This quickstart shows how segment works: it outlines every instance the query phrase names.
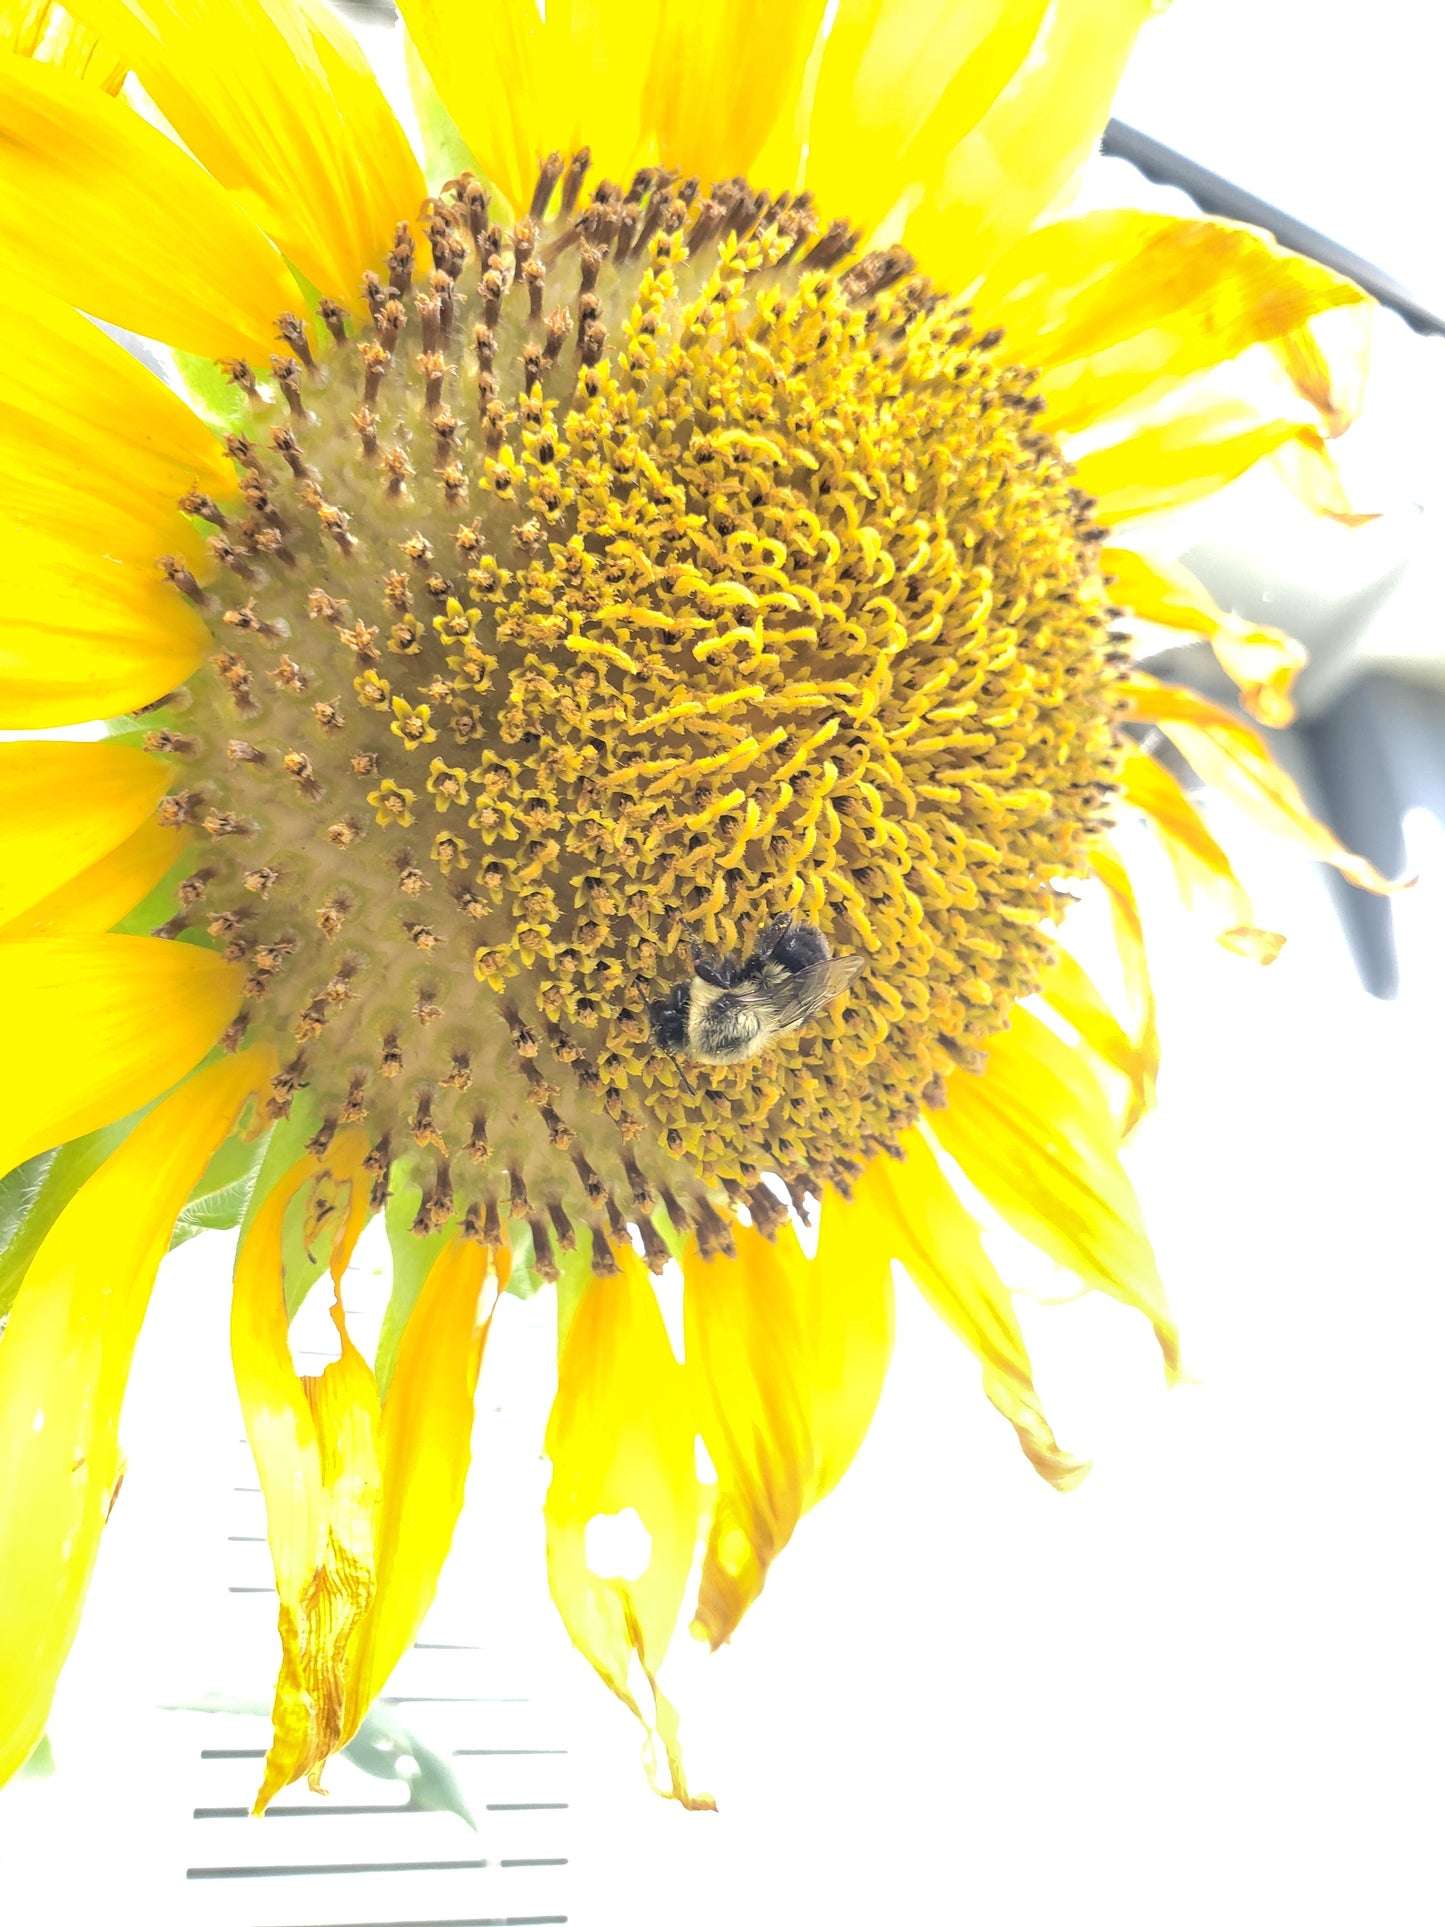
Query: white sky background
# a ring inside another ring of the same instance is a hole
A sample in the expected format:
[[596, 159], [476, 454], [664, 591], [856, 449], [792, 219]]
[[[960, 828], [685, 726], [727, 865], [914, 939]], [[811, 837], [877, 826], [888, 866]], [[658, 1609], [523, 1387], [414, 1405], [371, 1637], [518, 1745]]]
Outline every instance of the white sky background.
[[[736, 1927], [736, 1922], [1042, 1927], [1216, 1927], [1216, 1923], [1433, 1923], [1441, 1918], [1439, 1440], [1445, 1338], [1440, 1253], [1445, 837], [1428, 819], [1410, 826], [1421, 885], [1400, 907], [1403, 996], [1382, 1006], [1360, 992], [1322, 884], [1218, 809], [1214, 820], [1254, 893], [1258, 922], [1291, 933], [1281, 961], [1265, 972], [1219, 950], [1182, 913], [1138, 842], [1166, 1053], [1160, 1108], [1129, 1155], [1199, 1383], [1168, 1392], [1143, 1321], [1099, 1298], [1023, 1312], [1045, 1403], [1064, 1443], [1096, 1461], [1091, 1479], [1065, 1499], [1043, 1487], [977, 1389], [977, 1369], [912, 1296], [901, 1293], [896, 1363], [874, 1431], [843, 1487], [802, 1528], [732, 1650], [708, 1659], [681, 1634], [670, 1670], [694, 1782], [719, 1796], [719, 1816], [680, 1814], [645, 1791], [632, 1725], [567, 1648], [544, 1603], [537, 1507], [549, 1342], [541, 1305], [503, 1304], [483, 1379], [482, 1408], [505, 1407], [472, 1493], [499, 1550], [486, 1591], [486, 1628], [550, 1697], [577, 1753], [572, 1921], [586, 1927]], [[175, 1819], [192, 1794], [168, 1766], [149, 1796], [137, 1767], [168, 1757], [159, 1701], [217, 1691], [268, 1696], [267, 1653], [224, 1659], [207, 1522], [206, 1412], [223, 1394], [227, 1240], [193, 1243], [163, 1277], [144, 1339], [127, 1431], [132, 1468], [51, 1728], [61, 1771], [0, 1798], [0, 1874], [15, 1927], [84, 1919], [123, 1874], [140, 1918], [184, 1920]], [[1320, 227], [1440, 302], [1438, 32], [1421, 0], [1329, 7], [1298, 0], [1180, 0], [1145, 36], [1118, 114]], [[1438, 376], [1445, 342], [1400, 344], [1394, 393]], [[166, 1507], [197, 1516], [194, 1561], [167, 1570]], [[346, 1918], [398, 1919], [386, 1889]], [[1439, 429], [1397, 414], [1401, 447]], [[1419, 487], [1440, 506], [1433, 456]]]

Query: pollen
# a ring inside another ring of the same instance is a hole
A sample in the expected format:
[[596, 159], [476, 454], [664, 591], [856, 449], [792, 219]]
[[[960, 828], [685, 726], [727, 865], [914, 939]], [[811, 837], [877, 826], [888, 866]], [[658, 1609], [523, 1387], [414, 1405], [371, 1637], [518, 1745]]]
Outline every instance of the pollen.
[[[546, 162], [529, 217], [505, 227], [465, 176], [430, 201], [359, 290], [329, 290], [316, 326], [281, 316], [269, 370], [227, 367], [253, 420], [230, 440], [235, 497], [181, 503], [210, 530], [215, 581], [159, 563], [211, 625], [214, 653], [145, 740], [178, 771], [159, 818], [205, 850], [164, 933], [207, 929], [249, 973], [227, 1044], [270, 1038], [282, 1064], [267, 1110], [284, 1117], [304, 1089], [330, 1134], [364, 1119], [378, 1194], [397, 1155], [421, 1171], [421, 1232], [452, 1219], [485, 1243], [525, 1220], [544, 1277], [587, 1226], [596, 1271], [632, 1222], [655, 1266], [668, 1256], [655, 1213], [719, 1250], [738, 1203], [766, 1230], [779, 1216], [763, 1172], [803, 1199], [890, 1153], [952, 1064], [967, 1063], [1039, 979], [1062, 886], [1083, 875], [1114, 786], [1118, 673], [1090, 509], [1043, 424], [1033, 378], [898, 249], [861, 257], [847, 224], [820, 225], [809, 201], [647, 171], [584, 196], [586, 155]], [[707, 952], [742, 960], [771, 919], [786, 912], [817, 926], [835, 953], [863, 959], [846, 995], [745, 1064], [682, 1067], [656, 1043], [647, 1011]]]

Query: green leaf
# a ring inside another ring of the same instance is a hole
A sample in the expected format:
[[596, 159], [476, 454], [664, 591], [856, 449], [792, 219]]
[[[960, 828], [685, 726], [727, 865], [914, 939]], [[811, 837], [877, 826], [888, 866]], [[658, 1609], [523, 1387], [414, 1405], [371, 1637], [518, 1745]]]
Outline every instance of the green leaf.
[[450, 1229], [419, 1236], [412, 1229], [423, 1193], [411, 1167], [397, 1163], [392, 1170], [393, 1189], [385, 1210], [386, 1229], [392, 1260], [392, 1288], [383, 1321], [376, 1354], [375, 1373], [380, 1397], [384, 1400], [395, 1366], [399, 1343], [428, 1271], [450, 1236]]
[[408, 1788], [408, 1807], [412, 1810], [455, 1812], [474, 1832], [477, 1826], [450, 1766], [415, 1737], [388, 1706], [378, 1703], [372, 1706], [352, 1740], [341, 1751], [346, 1758], [373, 1777], [402, 1781]]
[[45, 1154], [10, 1175], [15, 1178], [43, 1163], [45, 1170], [0, 1257], [0, 1317], [9, 1310], [38, 1249], [66, 1205], [154, 1105], [148, 1105], [121, 1120]]

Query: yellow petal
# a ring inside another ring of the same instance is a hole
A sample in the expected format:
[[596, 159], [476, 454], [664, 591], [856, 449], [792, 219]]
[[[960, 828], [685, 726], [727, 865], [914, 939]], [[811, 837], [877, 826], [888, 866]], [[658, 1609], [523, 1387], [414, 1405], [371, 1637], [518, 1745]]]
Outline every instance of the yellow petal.
[[1319, 430], [1305, 426], [1297, 435], [1286, 440], [1272, 453], [1273, 466], [1304, 506], [1314, 513], [1323, 515], [1347, 527], [1361, 527], [1379, 518], [1379, 511], [1359, 511], [1350, 501], [1332, 454]]
[[14, 0], [0, 6], [0, 51], [40, 60], [113, 95], [119, 92], [127, 76], [127, 66], [54, 0]]
[[[649, 1745], [649, 1769], [656, 1786], [688, 1805], [711, 1806], [709, 1799], [688, 1794], [676, 1748], [675, 1715], [656, 1686], [656, 1676], [674, 1631], [693, 1557], [700, 1507], [694, 1460], [695, 1423], [688, 1377], [673, 1356], [649, 1279], [631, 1250], [621, 1250], [617, 1275], [592, 1279], [573, 1314], [559, 1364], [559, 1386], [547, 1427], [545, 1450], [553, 1468], [545, 1506], [548, 1571], [552, 1596], [574, 1643], [614, 1693], [664, 1746], [670, 1783], [662, 1789]], [[630, 1513], [647, 1537], [627, 1571], [604, 1576], [589, 1563], [588, 1525]], [[650, 1718], [633, 1683], [634, 1660], [654, 1704]]]
[[245, 1101], [275, 1067], [269, 1052], [251, 1051], [202, 1070], [150, 1114], [66, 1206], [34, 1258], [0, 1341], [0, 1566], [7, 1576], [0, 1619], [0, 1783], [22, 1764], [44, 1729], [56, 1680], [73, 1640], [102, 1528], [119, 1478], [118, 1423], [134, 1346], [175, 1217]]
[[191, 487], [218, 494], [235, 486], [214, 436], [177, 395], [95, 325], [43, 290], [21, 281], [7, 298], [0, 328], [0, 521], [42, 531], [53, 539], [152, 566], [158, 553], [187, 546], [194, 556], [203, 553], [176, 506]]
[[832, 1488], [858, 1449], [876, 1407], [892, 1343], [892, 1299], [888, 1247], [841, 1240], [831, 1202], [823, 1213], [818, 1257], [809, 1265], [789, 1228], [772, 1245], [751, 1227], [736, 1230], [737, 1256], [703, 1259], [691, 1248], [684, 1256], [686, 1348], [700, 1388], [701, 1427], [720, 1485], [699, 1590], [696, 1625], [715, 1648], [731, 1637], [803, 1514]]
[[1004, 328], [1010, 357], [1043, 370], [1042, 388], [1054, 432], [1076, 431], [1129, 402], [1233, 358], [1254, 344], [1286, 336], [1326, 309], [1367, 301], [1359, 287], [1323, 266], [1280, 248], [1261, 232], [1232, 223], [1109, 208], [1065, 219], [1023, 237], [997, 262], [976, 297], [976, 310], [990, 325]]
[[984, 1249], [980, 1230], [949, 1183], [928, 1144], [917, 1130], [902, 1137], [903, 1163], [876, 1157], [859, 1182], [851, 1205], [838, 1212], [850, 1233], [895, 1251], [931, 1308], [981, 1362], [985, 1395], [1015, 1429], [1021, 1447], [1035, 1469], [1059, 1491], [1070, 1490], [1086, 1476], [1090, 1465], [1059, 1448], [1032, 1382], [1030, 1359], [1009, 1293]]
[[0, 942], [0, 1060], [6, 1065], [8, 1101], [0, 1121], [0, 1172], [5, 1172], [32, 1155], [108, 1123], [158, 1096], [191, 1069], [214, 1043], [240, 1002], [243, 972], [211, 952], [188, 944], [131, 937], [98, 936], [45, 938]]
[[1292, 444], [1306, 445], [1320, 459], [1323, 447], [1317, 429], [1290, 419], [1265, 420], [1249, 405], [1230, 398], [1187, 402], [1173, 412], [1076, 459], [1077, 488], [1097, 499], [1096, 519], [1106, 527], [1140, 515], [1181, 506], [1220, 490], [1265, 458]]
[[[1195, 908], [1201, 896], [1215, 907], [1216, 937], [1223, 947], [1266, 965], [1274, 961], [1285, 943], [1284, 936], [1255, 927], [1250, 897], [1235, 875], [1227, 857], [1171, 773], [1142, 751], [1129, 751], [1121, 764], [1120, 779], [1124, 800], [1144, 813], [1164, 844], [1185, 908]], [[1107, 870], [1101, 870], [1096, 856], [1094, 870], [1109, 886]], [[1116, 884], [1123, 868], [1117, 866]]]
[[1067, 950], [1059, 949], [1052, 964], [1042, 974], [1038, 994], [1075, 1029], [1083, 1043], [1105, 1064], [1127, 1081], [1129, 1094], [1120, 1125], [1120, 1136], [1126, 1139], [1152, 1105], [1158, 1062], [1150, 1062], [1139, 1042], [1129, 1035], [1081, 964]]
[[181, 685], [201, 661], [208, 635], [195, 611], [150, 561], [131, 561], [0, 520], [0, 729], [42, 728], [113, 715], [153, 701]]
[[1100, 551], [1100, 569], [1112, 579], [1111, 596], [1140, 619], [1208, 638], [1218, 661], [1240, 689], [1243, 707], [1260, 721], [1275, 728], [1288, 725], [1295, 717], [1290, 691], [1294, 677], [1308, 660], [1304, 648], [1276, 628], [1251, 624], [1222, 612], [1202, 583], [1180, 564], [1152, 561], [1129, 549], [1106, 547]]
[[1355, 421], [1363, 404], [1376, 311], [1373, 303], [1333, 312], [1297, 328], [1271, 342], [1271, 350], [1295, 391], [1320, 414], [1327, 437], [1337, 438]]
[[1108, 894], [1113, 932], [1125, 992], [1132, 1016], [1132, 1042], [1136, 1060], [1135, 1108], [1126, 1117], [1123, 1135], [1127, 1136], [1142, 1115], [1152, 1108], [1161, 1055], [1157, 1024], [1156, 1002], [1144, 941], [1142, 922], [1131, 879], [1111, 845], [1096, 837], [1090, 860], [1091, 871]]
[[[781, 9], [769, 0], [660, 0], [657, 33], [642, 101], [663, 162], [711, 182], [750, 170], [776, 126], [794, 118], [806, 66], [824, 14], [823, 0], [796, 0]], [[749, 50], [766, 47], [766, 58], [751, 58]], [[792, 182], [759, 182], [774, 191]]]
[[348, 1738], [348, 1687], [376, 1581], [376, 1526], [380, 1501], [379, 1410], [373, 1375], [349, 1339], [338, 1294], [332, 1310], [342, 1354], [317, 1378], [296, 1376], [289, 1349], [283, 1254], [287, 1212], [305, 1185], [311, 1185], [311, 1219], [323, 1191], [335, 1258], [347, 1234], [348, 1196], [369, 1181], [361, 1166], [367, 1147], [363, 1133], [340, 1131], [322, 1160], [308, 1154], [293, 1165], [262, 1202], [242, 1240], [235, 1268], [231, 1325], [232, 1357], [245, 1425], [266, 1503], [268, 1536], [278, 1592], [282, 1658], [273, 1711], [274, 1738], [253, 1810], [260, 1813], [279, 1788], [306, 1773], [315, 1785], [327, 1757]]
[[84, 291], [85, 309], [103, 319], [197, 354], [216, 356], [268, 351], [274, 343], [276, 315], [300, 306], [300, 293], [275, 249], [229, 195], [185, 151], [120, 101], [37, 62], [0, 56], [0, 163], [7, 189], [0, 203], [0, 257], [8, 277], [37, 280], [62, 297], [76, 294], [74, 265], [66, 249], [35, 244], [63, 206], [67, 230], [85, 236]]
[[1178, 1339], [1134, 1191], [1118, 1159], [1115, 1130], [1106, 1101], [1081, 1052], [1066, 1045], [1032, 1013], [1015, 1006], [1008, 1030], [989, 1042], [983, 1075], [956, 1074], [950, 1079], [948, 1108], [928, 1114], [928, 1125], [979, 1191], [1010, 1225], [1087, 1283], [1144, 1312], [1153, 1326], [1171, 1379], [1179, 1374]]
[[906, 222], [903, 239], [917, 254], [924, 272], [965, 290], [1063, 194], [1088, 157], [1107, 120], [1113, 95], [1141, 25], [1155, 8], [1154, 0], [1057, 0], [1020, 71], [980, 120], [948, 155], [941, 173]]
[[346, 27], [318, 0], [86, 0], [75, 0], [75, 11], [126, 57], [149, 94], [197, 158], [321, 292], [348, 300], [365, 269], [381, 269], [398, 221], [416, 217], [426, 190], [422, 175], [374, 75]]
[[1235, 805], [1259, 827], [1294, 844], [1319, 861], [1329, 863], [1359, 887], [1379, 894], [1407, 886], [1388, 882], [1366, 859], [1348, 851], [1309, 811], [1295, 783], [1273, 760], [1257, 732], [1226, 710], [1185, 688], [1160, 684], [1137, 674], [1125, 687], [1132, 718], [1157, 724], [1204, 782]]
[[432, 1601], [462, 1505], [471, 1452], [475, 1392], [496, 1294], [506, 1288], [510, 1257], [499, 1252], [495, 1286], [489, 1289], [487, 1250], [468, 1240], [455, 1236], [433, 1263], [402, 1334], [395, 1368], [381, 1412], [380, 1448], [382, 1495], [376, 1526], [376, 1595], [364, 1631], [348, 1697], [348, 1724], [354, 1730], [414, 1637]]
[[176, 862], [185, 842], [150, 818], [115, 848], [0, 928], [0, 941], [32, 937], [83, 936], [108, 932], [155, 887]]
[[985, 114], [1030, 48], [1046, 6], [1039, 0], [986, 0], [984, 5], [958, 6], [950, 0], [843, 0], [823, 47], [808, 134], [807, 183], [826, 217], [843, 218], [869, 232], [911, 190], [922, 192], [940, 174], [945, 156]]
[[8, 922], [121, 843], [152, 811], [167, 787], [170, 771], [161, 759], [134, 748], [106, 742], [18, 742], [0, 745], [0, 819], [6, 831], [6, 862], [0, 873], [0, 923]]
[[401, 14], [441, 98], [480, 165], [519, 213], [526, 213], [536, 183], [539, 158], [556, 149], [567, 156], [587, 142], [593, 149], [596, 173], [624, 180], [643, 155], [646, 138], [644, 92], [649, 79], [660, 0], [560, 0], [546, 9], [545, 21], [530, 0], [496, 0], [486, 17], [484, 58], [478, 52], [478, 16], [470, 0], [402, 0]]

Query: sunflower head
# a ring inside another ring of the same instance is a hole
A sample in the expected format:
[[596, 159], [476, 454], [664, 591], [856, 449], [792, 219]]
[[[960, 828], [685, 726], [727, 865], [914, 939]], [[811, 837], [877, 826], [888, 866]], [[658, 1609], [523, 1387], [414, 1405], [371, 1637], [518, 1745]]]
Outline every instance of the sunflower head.
[[[21, 1164], [22, 1228], [0, 1260], [0, 1570], [16, 1571], [0, 1638], [0, 1779], [38, 1739], [119, 1477], [119, 1406], [152, 1278], [177, 1221], [240, 1225], [230, 1344], [275, 1562], [283, 1661], [259, 1808], [353, 1735], [428, 1610], [463, 1497], [478, 1369], [514, 1248], [558, 1287], [559, 1385], [546, 1436], [548, 1577], [569, 1633], [659, 1749], [670, 1793], [691, 1803], [658, 1673], [703, 1545], [694, 1625], [714, 1646], [731, 1637], [803, 1515], [836, 1485], [867, 1433], [890, 1357], [896, 1260], [964, 1345], [1034, 1468], [1063, 1490], [1087, 1472], [1049, 1428], [1011, 1298], [949, 1173], [948, 1154], [1003, 1220], [1080, 1280], [1145, 1314], [1174, 1376], [1179, 1342], [1118, 1145], [1149, 1105], [1159, 1055], [1138, 904], [1104, 832], [1120, 799], [1145, 814], [1228, 946], [1267, 961], [1277, 950], [1196, 808], [1144, 744], [1160, 738], [1267, 824], [1374, 888], [1382, 881], [1321, 829], [1238, 716], [1127, 671], [1123, 611], [1208, 637], [1256, 716], [1286, 720], [1295, 645], [1222, 612], [1186, 571], [1101, 542], [1103, 526], [1194, 499], [1273, 455], [1323, 510], [1349, 518], [1315, 421], [1173, 390], [1259, 347], [1334, 430], [1349, 414], [1309, 327], [1360, 291], [1239, 227], [1115, 211], [1036, 224], [1086, 158], [1149, 0], [841, 0], [608, 0], [581, 8], [495, 0], [484, 50], [468, 0], [405, 0], [420, 122], [472, 151], [424, 174], [355, 42], [316, 0], [0, 0], [0, 250], [9, 268], [0, 369], [0, 723], [30, 729], [108, 717], [110, 741], [0, 745], [0, 1011], [19, 1098], [0, 1115], [0, 1168]], [[349, 1339], [339, 1287], [364, 1226], [385, 1206], [395, 1281], [374, 1363]], [[1076, 883], [1108, 898], [1129, 1010], [1121, 1020], [1057, 937]], [[288, 1321], [327, 1266], [341, 1355], [314, 1379], [295, 1373]], [[597, 1571], [588, 1532], [619, 1513], [640, 1519], [648, 1556], [631, 1579]], [[88, 316], [174, 348], [179, 382], [162, 386]], [[683, 1268], [683, 1363], [647, 1274]], [[178, 141], [130, 104], [130, 71]]]
[[[178, 557], [161, 564], [205, 615], [214, 650], [194, 680], [151, 718], [144, 744], [174, 772], [159, 814], [203, 846], [162, 934], [202, 929], [246, 975], [227, 1045], [267, 1040], [281, 1057], [264, 1109], [281, 1118], [304, 1087], [320, 1114], [319, 1153], [341, 1125], [365, 1125], [379, 1204], [393, 1159], [424, 1154], [420, 1232], [458, 1218], [467, 1235], [497, 1245], [508, 1217], [526, 1219], [542, 1276], [588, 1226], [595, 1269], [632, 1218], [655, 1265], [668, 1257], [653, 1214], [664, 1200], [674, 1231], [725, 1244], [729, 1194], [773, 1222], [764, 1169], [817, 1196], [897, 1146], [925, 1100], [1037, 984], [1059, 882], [1082, 876], [1114, 767], [1115, 665], [1089, 507], [1048, 435], [1032, 380], [898, 249], [860, 256], [845, 222], [821, 227], [808, 200], [643, 171], [585, 194], [587, 152], [545, 162], [527, 215], [502, 225], [475, 179], [457, 179], [422, 212], [427, 273], [410, 223], [366, 282], [357, 318], [325, 299], [316, 335], [286, 314], [268, 371], [229, 365], [248, 413], [228, 442], [235, 492], [182, 499], [220, 568], [206, 590]], [[849, 993], [745, 1062], [684, 1069], [660, 1044], [650, 1010], [707, 954], [743, 962], [772, 920], [792, 915], [864, 964]]]

